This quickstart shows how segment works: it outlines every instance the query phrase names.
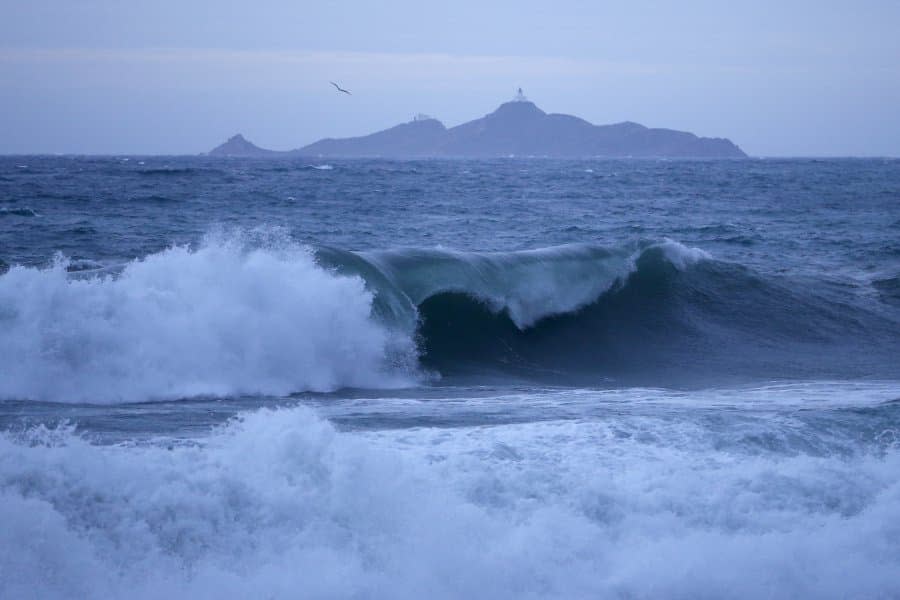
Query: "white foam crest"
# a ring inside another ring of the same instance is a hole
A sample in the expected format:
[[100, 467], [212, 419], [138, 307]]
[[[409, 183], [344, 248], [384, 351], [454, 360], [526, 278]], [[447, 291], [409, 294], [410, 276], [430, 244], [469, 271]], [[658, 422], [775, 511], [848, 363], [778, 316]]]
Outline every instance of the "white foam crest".
[[699, 248], [687, 246], [667, 237], [664, 241], [653, 245], [652, 247], [661, 249], [668, 261], [681, 271], [703, 260], [711, 260], [713, 255]]
[[239, 234], [210, 236], [196, 249], [180, 246], [129, 263], [119, 275], [75, 279], [67, 276], [64, 258], [43, 269], [13, 266], [0, 280], [0, 397], [68, 402], [115, 402], [248, 393], [281, 394], [305, 390], [326, 391], [346, 386], [384, 387], [403, 384], [401, 376], [389, 373], [392, 362], [410, 362], [414, 344], [404, 336], [390, 332], [371, 318], [372, 296], [360, 278], [337, 276], [317, 266], [308, 250], [275, 237], [255, 246]]
[[1, 597], [82, 598], [125, 597], [310, 598], [527, 598], [666, 597], [797, 598], [889, 597], [900, 585], [900, 486], [896, 479], [900, 452], [835, 456], [727, 451], [700, 421], [683, 422], [664, 415], [597, 422], [567, 421], [453, 429], [421, 429], [362, 434], [340, 433], [305, 408], [248, 414], [195, 445], [93, 446], [66, 429], [0, 435], [0, 592]]
[[367, 258], [390, 276], [416, 305], [441, 292], [458, 292], [467, 294], [487, 303], [493, 311], [507, 310], [514, 323], [521, 329], [528, 328], [544, 317], [571, 312], [595, 300], [633, 270], [634, 266], [626, 255], [587, 245], [570, 245], [507, 253], [470, 253], [447, 250], [418, 251], [405, 255], [401, 253], [368, 254]]
[[637, 261], [645, 251], [657, 249], [676, 269], [683, 270], [712, 256], [704, 250], [687, 246], [667, 238], [661, 242], [645, 247], [630, 255], [623, 249], [611, 249], [590, 245], [569, 245], [514, 252], [480, 253], [462, 252], [445, 249], [367, 253], [363, 255], [387, 275], [417, 305], [430, 297], [443, 292], [465, 293], [484, 302], [496, 313], [506, 309], [517, 328], [526, 329], [545, 317], [573, 312], [597, 300], [601, 295], [627, 279], [637, 268]]
[[488, 296], [497, 309], [506, 308], [513, 322], [521, 329], [529, 327], [544, 317], [572, 312], [594, 301], [631, 272], [631, 267], [621, 257], [613, 255], [591, 257], [588, 261], [585, 256], [567, 249], [549, 249], [534, 253], [530, 260], [520, 261], [530, 253], [519, 253], [520, 262], [499, 260], [496, 280], [501, 284]]
[[26, 207], [0, 207], [0, 216], [10, 215], [11, 216], [34, 217], [41, 216], [34, 209]]

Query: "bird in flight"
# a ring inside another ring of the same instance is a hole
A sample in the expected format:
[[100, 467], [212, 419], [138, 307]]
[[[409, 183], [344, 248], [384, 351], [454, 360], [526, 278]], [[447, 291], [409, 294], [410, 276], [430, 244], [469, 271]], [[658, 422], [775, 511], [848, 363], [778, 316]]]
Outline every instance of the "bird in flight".
[[342, 92], [349, 95], [352, 95], [350, 91], [347, 90], [342, 88], [337, 84], [334, 82], [329, 82], [340, 92]]

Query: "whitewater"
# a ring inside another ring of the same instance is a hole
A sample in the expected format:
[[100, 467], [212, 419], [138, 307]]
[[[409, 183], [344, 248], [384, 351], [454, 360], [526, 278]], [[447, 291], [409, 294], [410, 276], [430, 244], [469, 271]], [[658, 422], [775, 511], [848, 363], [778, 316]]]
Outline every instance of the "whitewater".
[[287, 159], [0, 157], [0, 597], [7, 598], [597, 598], [900, 598], [900, 160], [602, 161], [337, 161], [321, 166]]

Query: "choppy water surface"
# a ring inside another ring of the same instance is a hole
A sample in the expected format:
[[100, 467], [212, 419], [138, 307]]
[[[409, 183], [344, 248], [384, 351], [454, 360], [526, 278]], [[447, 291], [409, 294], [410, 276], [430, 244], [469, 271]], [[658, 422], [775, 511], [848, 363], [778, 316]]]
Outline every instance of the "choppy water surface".
[[0, 166], [0, 597], [622, 597], [900, 597], [900, 160], [585, 161], [265, 161], [188, 158], [5, 157]]

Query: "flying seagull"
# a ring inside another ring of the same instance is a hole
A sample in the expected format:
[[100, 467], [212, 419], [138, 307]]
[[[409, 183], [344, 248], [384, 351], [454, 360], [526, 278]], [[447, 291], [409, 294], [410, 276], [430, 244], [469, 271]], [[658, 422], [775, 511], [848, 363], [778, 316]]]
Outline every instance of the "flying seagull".
[[345, 93], [349, 95], [353, 95], [347, 90], [342, 88], [337, 84], [333, 82], [329, 82], [340, 92], [341, 92]]

